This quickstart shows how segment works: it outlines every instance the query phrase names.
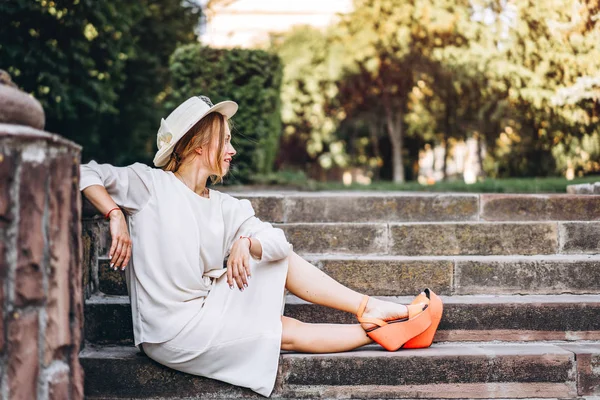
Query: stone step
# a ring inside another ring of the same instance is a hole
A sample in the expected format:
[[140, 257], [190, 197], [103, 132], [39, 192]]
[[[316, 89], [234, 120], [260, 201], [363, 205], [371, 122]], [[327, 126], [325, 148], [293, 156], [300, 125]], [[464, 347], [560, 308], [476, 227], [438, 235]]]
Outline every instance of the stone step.
[[[448, 221], [600, 221], [600, 195], [554, 194], [480, 194], [458, 193], [392, 192], [358, 192], [354, 191], [318, 192], [227, 192], [235, 197], [250, 200], [258, 217], [266, 221], [291, 223], [306, 222], [425, 222]], [[88, 200], [83, 198], [83, 216], [87, 218], [95, 216], [97, 212]]]
[[[357, 291], [371, 295], [390, 296], [412, 295], [427, 287], [442, 295], [507, 294], [540, 294], [544, 295], [557, 294], [600, 294], [600, 256], [594, 255], [507, 256], [368, 256], [322, 256], [307, 256], [309, 261], [343, 284]], [[100, 292], [111, 295], [127, 295], [124, 272], [110, 270], [108, 258], [100, 258], [98, 272]]]
[[419, 222], [452, 221], [588, 221], [600, 220], [600, 196], [561, 194], [480, 194], [446, 193], [384, 192], [292, 192], [264, 193], [230, 192], [236, 197], [250, 200], [258, 216], [266, 221], [291, 223], [308, 222]]
[[308, 254], [333, 254], [429, 256], [454, 255], [537, 255], [560, 254], [600, 254], [600, 222], [479, 222], [393, 223], [311, 223], [278, 224], [297, 252]]
[[[307, 399], [335, 398], [339, 399], [444, 398], [522, 398], [571, 398], [600, 395], [600, 372], [591, 366], [600, 363], [600, 343], [593, 343], [572, 345], [560, 343], [549, 344], [532, 342], [525, 344], [474, 343], [464, 344], [436, 344], [429, 349], [406, 350], [390, 353], [372, 345], [350, 352], [335, 354], [309, 354], [287, 353], [281, 355], [279, 372], [272, 398]], [[151, 398], [170, 399], [263, 398], [251, 391], [213, 380], [189, 375], [166, 368], [151, 360], [133, 347], [87, 347], [79, 355], [85, 374], [85, 394], [87, 399]]]
[[[575, 340], [600, 340], [600, 295], [578, 295], [488, 296], [441, 296], [446, 306], [435, 341], [508, 341]], [[98, 344], [128, 344], [133, 342], [133, 337], [130, 306], [128, 296], [114, 296], [94, 295], [85, 304], [85, 338], [87, 342]], [[286, 297], [285, 315], [307, 322], [348, 323], [357, 323], [354, 315], [304, 302], [291, 294]], [[376, 297], [404, 304], [411, 302], [412, 297]]]

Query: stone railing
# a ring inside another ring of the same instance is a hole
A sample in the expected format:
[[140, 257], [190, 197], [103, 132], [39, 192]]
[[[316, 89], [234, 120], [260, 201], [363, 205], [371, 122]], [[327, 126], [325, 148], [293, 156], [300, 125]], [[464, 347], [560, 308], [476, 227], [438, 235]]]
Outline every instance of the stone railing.
[[112, 272], [108, 269], [109, 258], [108, 253], [111, 245], [111, 241], [108, 221], [103, 218], [103, 217], [85, 197], [81, 195], [82, 205], [82, 227], [83, 249], [83, 291], [86, 299], [101, 289], [100, 282], [106, 280], [105, 274]]
[[78, 188], [80, 147], [58, 136], [23, 125], [29, 121], [34, 125], [43, 125], [43, 112], [35, 100], [11, 87], [0, 85], [0, 186], [0, 380], [0, 399], [44, 399], [78, 400], [83, 398], [83, 374], [78, 357], [82, 335], [83, 312], [81, 222], [81, 206]]
[[595, 183], [582, 184], [572, 185], [567, 185], [567, 193], [572, 194], [600, 194], [600, 181]]

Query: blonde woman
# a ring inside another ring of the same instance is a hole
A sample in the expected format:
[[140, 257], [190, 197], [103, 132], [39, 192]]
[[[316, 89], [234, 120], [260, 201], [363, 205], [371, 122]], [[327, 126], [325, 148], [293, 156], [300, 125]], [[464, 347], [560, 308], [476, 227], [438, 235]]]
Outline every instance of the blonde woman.
[[[256, 218], [250, 203], [206, 187], [209, 178], [218, 183], [227, 173], [236, 151], [232, 145], [229, 120], [237, 111], [238, 105], [230, 100], [213, 105], [206, 96], [189, 98], [162, 121], [157, 138], [158, 150], [154, 159], [155, 169], [138, 163], [125, 168], [92, 162], [81, 166], [81, 191], [109, 221], [112, 244], [110, 250], [111, 268], [125, 270], [132, 310], [135, 343], [152, 359], [171, 368], [249, 388], [265, 396], [270, 396], [276, 377], [280, 350], [316, 353], [347, 351], [376, 341], [390, 351], [403, 347], [426, 347], [430, 345], [441, 316], [441, 301], [428, 289], [407, 306], [367, 297], [343, 286], [293, 252], [282, 231]], [[353, 325], [308, 324], [282, 315], [285, 288], [306, 301], [357, 314], [361, 323]], [[124, 212], [129, 216], [127, 224]]]

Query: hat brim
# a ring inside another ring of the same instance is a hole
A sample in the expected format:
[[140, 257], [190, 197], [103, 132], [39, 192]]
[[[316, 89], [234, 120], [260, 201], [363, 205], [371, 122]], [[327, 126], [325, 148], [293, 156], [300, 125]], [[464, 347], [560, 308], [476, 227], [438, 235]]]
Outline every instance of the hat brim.
[[154, 158], [153, 162], [156, 167], [161, 167], [166, 164], [174, 148], [179, 140], [188, 133], [191, 128], [195, 125], [203, 118], [213, 112], [217, 112], [223, 115], [229, 119], [235, 115], [238, 109], [238, 104], [232, 101], [227, 100], [218, 103], [214, 105], [198, 118], [191, 121], [190, 125], [185, 129], [185, 133], [177, 140], [158, 150]]

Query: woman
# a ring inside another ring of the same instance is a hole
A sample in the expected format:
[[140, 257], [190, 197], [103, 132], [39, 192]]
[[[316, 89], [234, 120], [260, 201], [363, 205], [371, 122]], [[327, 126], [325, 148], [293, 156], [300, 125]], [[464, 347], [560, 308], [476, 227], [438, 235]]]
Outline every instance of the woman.
[[[236, 103], [227, 100], [214, 106], [207, 97], [189, 98], [161, 122], [157, 140], [158, 147], [153, 168], [138, 163], [120, 168], [93, 162], [81, 166], [81, 191], [109, 219], [112, 244], [110, 250], [111, 268], [125, 270], [131, 302], [135, 343], [151, 358], [171, 368], [249, 388], [267, 397], [274, 387], [280, 350], [317, 353], [347, 351], [376, 341], [390, 351], [402, 347], [426, 347], [430, 345], [441, 316], [441, 301], [428, 289], [416, 298], [412, 305], [406, 306], [364, 296], [339, 284], [293, 252], [282, 231], [256, 218], [249, 201], [237, 199], [206, 187], [209, 177], [216, 183], [226, 174], [235, 155], [228, 122], [238, 109]], [[361, 325], [308, 324], [282, 315], [285, 288], [303, 300], [357, 314]], [[129, 215], [128, 226], [122, 209]], [[223, 260], [227, 257], [227, 269], [223, 268]]]

